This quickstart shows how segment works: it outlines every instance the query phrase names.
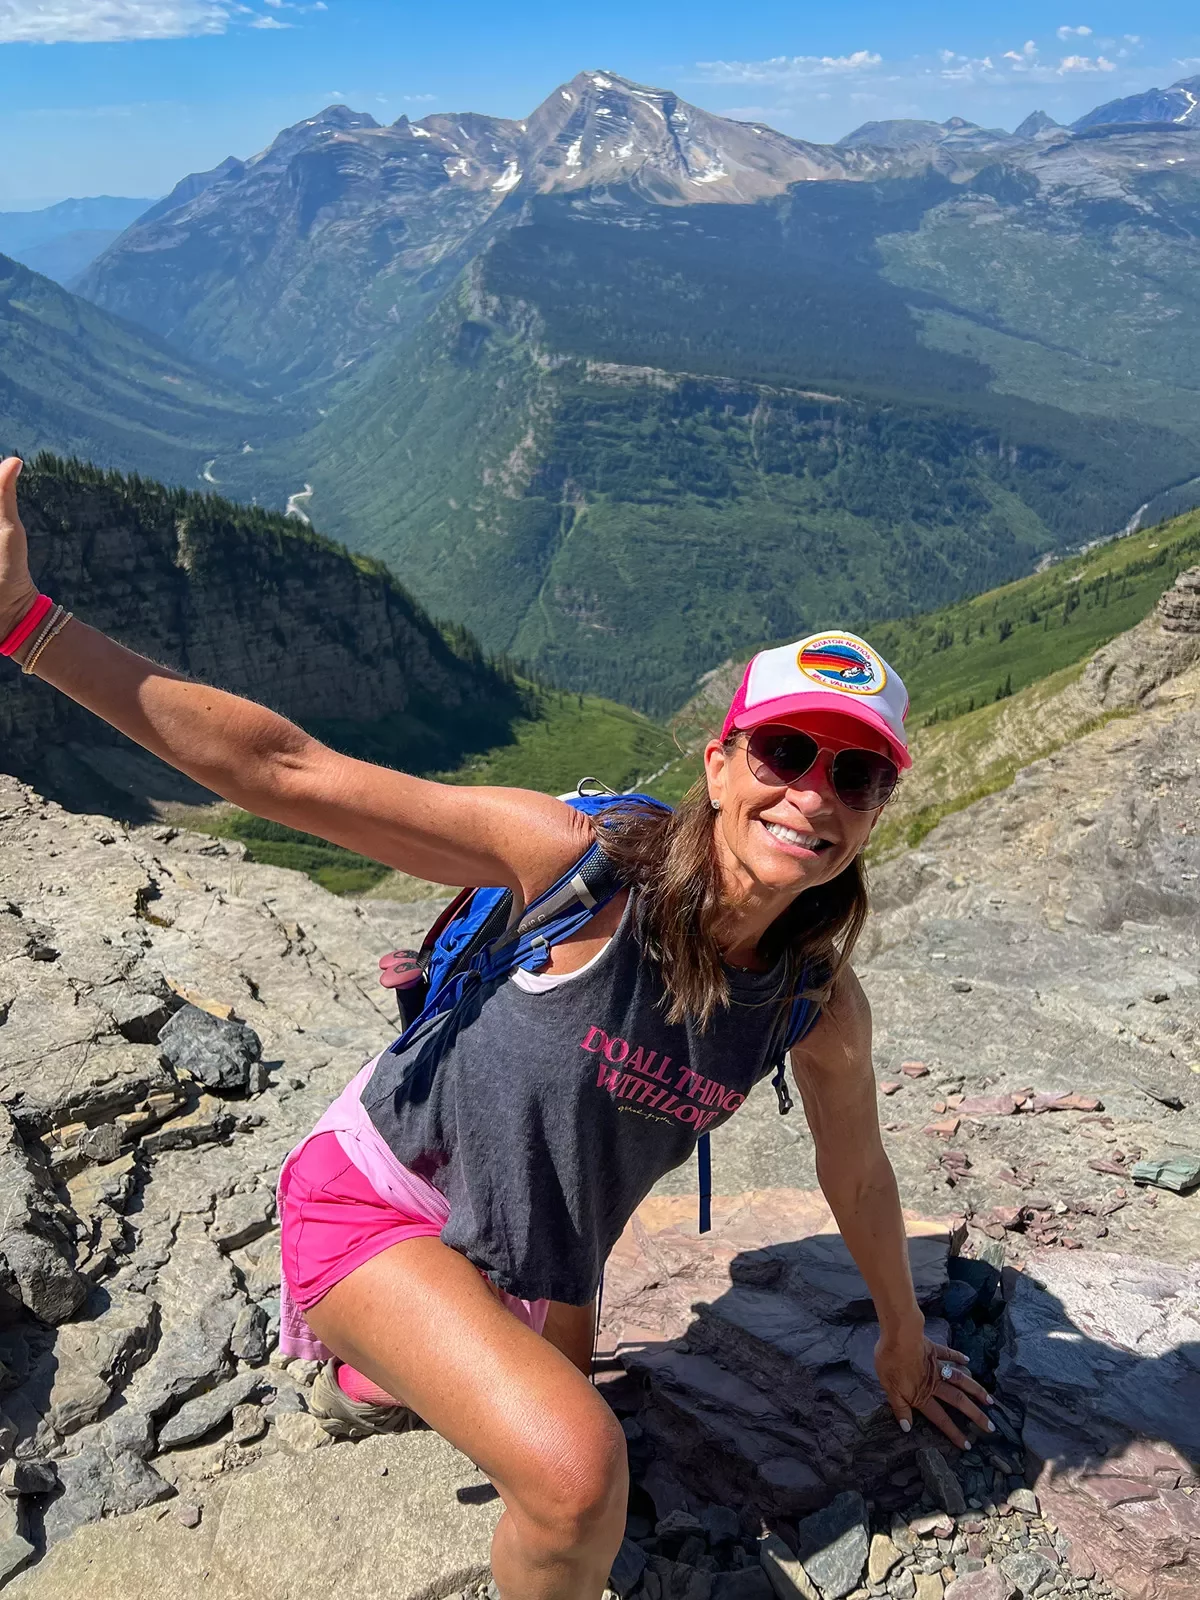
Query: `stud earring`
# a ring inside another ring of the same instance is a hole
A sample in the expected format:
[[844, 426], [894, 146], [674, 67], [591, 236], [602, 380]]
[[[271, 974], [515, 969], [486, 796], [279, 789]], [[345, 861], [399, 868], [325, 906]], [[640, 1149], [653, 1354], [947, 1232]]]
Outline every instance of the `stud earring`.
[[713, 811], [718, 813], [720, 810], [720, 802], [716, 799], [711, 799], [710, 803]]

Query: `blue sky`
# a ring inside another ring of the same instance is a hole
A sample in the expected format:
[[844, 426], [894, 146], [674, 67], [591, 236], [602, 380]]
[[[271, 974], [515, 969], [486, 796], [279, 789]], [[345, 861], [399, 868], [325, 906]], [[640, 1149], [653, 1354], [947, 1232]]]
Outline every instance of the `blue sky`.
[[258, 151], [283, 127], [338, 99], [385, 121], [441, 110], [474, 110], [519, 118], [579, 69], [604, 67], [640, 81], [668, 87], [707, 109], [770, 123], [795, 136], [833, 141], [865, 120], [892, 116], [963, 117], [1011, 127], [1038, 106], [1065, 122], [1103, 101], [1200, 72], [1200, 12], [1179, 0], [1129, 5], [1014, 1], [1004, 7], [846, 0], [839, 6], [760, 0], [744, 3], [605, 0], [604, 5], [458, 3], [409, 5], [405, 0], [0, 0], [0, 149], [0, 209], [88, 194], [159, 195], [187, 172]]

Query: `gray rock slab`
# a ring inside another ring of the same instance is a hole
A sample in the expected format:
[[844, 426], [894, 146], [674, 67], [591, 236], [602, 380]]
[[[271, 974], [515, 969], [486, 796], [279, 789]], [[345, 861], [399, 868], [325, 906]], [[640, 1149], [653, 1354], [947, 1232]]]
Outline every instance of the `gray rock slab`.
[[48, 1544], [65, 1539], [80, 1527], [104, 1517], [132, 1512], [170, 1497], [176, 1492], [152, 1467], [135, 1455], [125, 1452], [110, 1452], [97, 1443], [90, 1443], [78, 1454], [58, 1461], [61, 1494], [47, 1506], [44, 1516], [45, 1537]]
[[927, 1492], [932, 1500], [953, 1516], [965, 1514], [967, 1507], [963, 1488], [942, 1452], [934, 1447], [926, 1447], [917, 1452], [917, 1461]]
[[856, 1588], [868, 1555], [869, 1540], [866, 1505], [862, 1495], [854, 1491], [847, 1491], [838, 1495], [825, 1507], [800, 1521], [797, 1530], [797, 1553], [809, 1577], [817, 1584], [826, 1600], [840, 1600]]
[[26, 1151], [20, 1131], [7, 1110], [0, 1105], [0, 1193], [3, 1197], [3, 1212], [0, 1218], [0, 1299], [6, 1299], [11, 1307], [23, 1306], [44, 1322], [61, 1323], [77, 1309], [87, 1293], [86, 1281], [75, 1271], [69, 1212], [58, 1202], [45, 1171], [35, 1167]]
[[210, 1234], [221, 1249], [229, 1251], [245, 1246], [270, 1231], [274, 1223], [275, 1209], [275, 1197], [271, 1188], [265, 1187], [247, 1193], [235, 1194], [219, 1201]]
[[200, 1439], [224, 1422], [236, 1407], [246, 1401], [262, 1387], [262, 1380], [258, 1374], [250, 1372], [239, 1374], [206, 1393], [187, 1402], [159, 1428], [157, 1444], [160, 1450], [179, 1447]]
[[62, 1600], [69, 1595], [87, 1595], [89, 1600], [162, 1600], [163, 1594], [204, 1595], [205, 1600], [289, 1600], [325, 1594], [348, 1600], [437, 1600], [486, 1576], [492, 1535], [501, 1504], [463, 1491], [485, 1489], [486, 1481], [466, 1459], [433, 1433], [418, 1433], [336, 1446], [302, 1457], [272, 1456], [257, 1469], [214, 1484], [200, 1528], [187, 1531], [170, 1515], [158, 1522], [151, 1511], [87, 1526], [51, 1549], [37, 1567], [19, 1576], [8, 1591], [12, 1600]]

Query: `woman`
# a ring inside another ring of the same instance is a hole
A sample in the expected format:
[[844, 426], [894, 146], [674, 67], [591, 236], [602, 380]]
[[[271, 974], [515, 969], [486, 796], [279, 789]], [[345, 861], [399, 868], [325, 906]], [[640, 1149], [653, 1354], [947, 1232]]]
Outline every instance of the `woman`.
[[[285, 1166], [279, 1190], [290, 1348], [333, 1353], [315, 1399], [334, 1429], [393, 1428], [414, 1412], [468, 1454], [492, 1478], [506, 1505], [493, 1544], [493, 1573], [504, 1600], [598, 1600], [622, 1537], [628, 1492], [623, 1433], [588, 1379], [596, 1287], [606, 1254], [649, 1187], [694, 1150], [699, 1122], [722, 1123], [775, 1063], [798, 985], [817, 994], [819, 1016], [790, 1057], [815, 1144], [820, 1182], [878, 1309], [878, 1377], [902, 1429], [919, 1410], [963, 1449], [970, 1445], [945, 1405], [988, 1432], [987, 1398], [959, 1354], [929, 1342], [914, 1295], [895, 1179], [879, 1138], [868, 1004], [846, 959], [867, 910], [861, 856], [907, 755], [904, 686], [869, 647], [852, 636], [826, 635], [756, 656], [705, 761], [704, 778], [673, 816], [631, 810], [597, 830], [626, 887], [541, 967], [485, 987], [419, 1042], [368, 1065]], [[574, 864], [596, 837], [588, 819], [547, 795], [515, 790], [442, 786], [337, 755], [271, 711], [164, 670], [54, 609], [34, 588], [16, 504], [18, 460], [0, 465], [0, 650], [205, 786], [244, 808], [435, 882], [508, 886], [527, 905]]]

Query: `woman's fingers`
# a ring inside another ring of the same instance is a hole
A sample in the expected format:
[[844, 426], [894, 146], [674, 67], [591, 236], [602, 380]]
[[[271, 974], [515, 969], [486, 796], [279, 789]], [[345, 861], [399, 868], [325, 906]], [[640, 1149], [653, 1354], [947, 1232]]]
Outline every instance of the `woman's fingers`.
[[995, 1431], [993, 1425], [983, 1412], [967, 1394], [963, 1387], [953, 1381], [944, 1381], [939, 1383], [934, 1394], [939, 1400], [951, 1405], [972, 1422], [984, 1433], [991, 1433]]
[[931, 1396], [920, 1408], [924, 1416], [960, 1449], [969, 1449], [969, 1442], [959, 1426], [955, 1423], [936, 1397]]

